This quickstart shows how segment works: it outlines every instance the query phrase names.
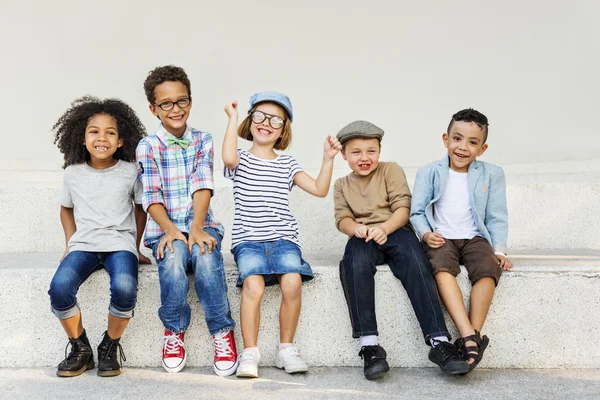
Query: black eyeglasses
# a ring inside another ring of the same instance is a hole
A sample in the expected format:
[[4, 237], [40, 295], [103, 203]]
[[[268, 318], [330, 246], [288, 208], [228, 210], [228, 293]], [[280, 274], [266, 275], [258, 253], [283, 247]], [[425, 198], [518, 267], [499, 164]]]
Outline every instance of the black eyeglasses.
[[251, 113], [251, 118], [254, 123], [258, 124], [262, 123], [265, 119], [269, 119], [269, 125], [274, 129], [279, 129], [283, 127], [286, 121], [280, 117], [275, 115], [267, 114], [261, 111], [255, 111]]
[[160, 104], [154, 104], [154, 105], [159, 107], [164, 111], [169, 111], [173, 109], [175, 104], [176, 104], [181, 108], [186, 108], [190, 105], [191, 99], [189, 98], [182, 98], [174, 102], [170, 101], [166, 101]]

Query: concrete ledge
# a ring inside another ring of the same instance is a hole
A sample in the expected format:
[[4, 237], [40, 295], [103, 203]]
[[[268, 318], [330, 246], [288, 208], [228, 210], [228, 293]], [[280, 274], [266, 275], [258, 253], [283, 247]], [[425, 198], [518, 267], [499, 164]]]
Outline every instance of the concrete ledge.
[[[481, 366], [491, 368], [600, 368], [599, 351], [590, 345], [584, 351], [575, 351], [581, 338], [590, 338], [600, 330], [600, 319], [592, 317], [598, 314], [600, 298], [600, 252], [577, 251], [566, 254], [557, 252], [546, 255], [517, 255], [512, 258], [516, 265], [513, 272], [504, 274], [499, 286], [484, 331], [492, 340]], [[66, 339], [60, 325], [49, 309], [48, 286], [58, 264], [61, 253], [0, 253], [0, 280], [4, 284], [0, 296], [4, 333], [0, 338], [0, 368], [53, 366], [62, 359]], [[306, 360], [312, 366], [361, 366], [358, 341], [351, 338], [349, 318], [338, 275], [338, 256], [305, 254], [317, 277], [303, 287], [303, 309], [297, 334], [296, 341]], [[388, 352], [390, 364], [396, 367], [423, 367], [432, 365], [427, 359], [427, 349], [405, 292], [386, 266], [381, 266], [376, 276], [378, 321], [380, 332], [380, 342]], [[142, 266], [140, 272], [137, 312], [122, 340], [129, 367], [160, 367], [162, 326], [157, 316], [160, 301], [156, 266]], [[105, 328], [109, 293], [108, 275], [102, 271], [94, 274], [80, 289], [79, 300], [83, 310], [83, 321], [93, 345], [97, 345]], [[192, 289], [188, 296], [193, 311], [192, 323], [186, 336], [189, 366], [206, 366], [212, 363], [212, 345], [196, 295]], [[267, 289], [262, 305], [261, 326], [259, 344], [263, 358], [262, 365], [273, 365], [278, 335], [278, 313], [280, 298], [277, 286]], [[226, 262], [229, 297], [234, 317], [239, 323], [240, 290], [235, 287], [237, 273], [231, 257], [226, 254]], [[466, 274], [461, 274], [460, 283], [466, 295], [469, 289]], [[241, 335], [238, 326], [235, 335], [241, 347]]]
[[[576, 249], [583, 248], [600, 250], [600, 220], [589, 216], [600, 215], [600, 202], [596, 201], [600, 192], [600, 184], [578, 184], [557, 183], [553, 184], [510, 184], [507, 189], [509, 212], [509, 250], [556, 249]], [[0, 190], [0, 218], [9, 228], [0, 244], [0, 253], [17, 252], [58, 252], [64, 250], [64, 237], [59, 218], [59, 188], [8, 188]], [[332, 192], [324, 199], [313, 197], [300, 190], [294, 190], [291, 195], [291, 207], [299, 225], [300, 238], [305, 252], [325, 252], [340, 253], [344, 248], [346, 237], [335, 229]], [[234, 212], [231, 187], [222, 187], [215, 190], [212, 206], [217, 218], [225, 225], [226, 232], [222, 248], [229, 250], [231, 243], [231, 230]]]

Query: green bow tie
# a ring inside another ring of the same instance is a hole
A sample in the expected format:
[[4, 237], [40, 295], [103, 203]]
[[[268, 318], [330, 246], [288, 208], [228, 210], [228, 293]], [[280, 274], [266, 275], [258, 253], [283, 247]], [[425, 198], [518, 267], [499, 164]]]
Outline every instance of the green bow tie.
[[168, 146], [170, 146], [174, 144], [178, 144], [181, 148], [186, 149], [189, 145], [189, 140], [187, 139], [181, 138], [177, 138], [173, 136], [169, 136], [167, 142]]

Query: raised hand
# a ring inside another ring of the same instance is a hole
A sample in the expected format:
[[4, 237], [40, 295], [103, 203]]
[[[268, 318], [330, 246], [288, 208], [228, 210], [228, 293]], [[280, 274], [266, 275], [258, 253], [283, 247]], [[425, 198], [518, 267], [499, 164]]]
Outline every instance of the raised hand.
[[238, 117], [238, 102], [234, 100], [235, 101], [228, 101], [225, 106], [224, 109], [229, 118], [233, 118], [237, 119]]
[[332, 160], [338, 152], [342, 149], [342, 147], [338, 139], [332, 136], [327, 136], [327, 137], [324, 144], [324, 155]]

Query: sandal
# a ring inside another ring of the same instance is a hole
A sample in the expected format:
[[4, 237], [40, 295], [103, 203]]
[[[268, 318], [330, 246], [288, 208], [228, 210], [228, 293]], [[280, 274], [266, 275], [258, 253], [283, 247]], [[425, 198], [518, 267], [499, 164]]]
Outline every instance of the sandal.
[[[469, 372], [473, 370], [480, 362], [487, 347], [489, 343], [489, 339], [485, 334], [482, 338], [479, 331], [475, 330], [475, 334], [466, 337], [462, 337], [457, 340], [455, 344], [461, 349], [462, 356], [465, 361], [469, 366]], [[471, 341], [476, 342], [476, 346], [466, 346], [465, 343]], [[472, 364], [469, 364], [469, 360], [474, 360]]]

